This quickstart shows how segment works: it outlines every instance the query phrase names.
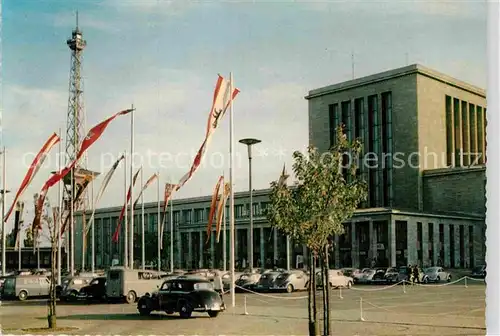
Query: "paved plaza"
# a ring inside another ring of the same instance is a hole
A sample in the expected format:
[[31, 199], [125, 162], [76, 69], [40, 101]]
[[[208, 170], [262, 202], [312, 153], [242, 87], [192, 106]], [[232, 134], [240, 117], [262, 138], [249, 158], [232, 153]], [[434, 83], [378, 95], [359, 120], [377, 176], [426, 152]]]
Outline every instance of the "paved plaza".
[[[331, 290], [332, 330], [335, 335], [485, 335], [485, 285], [481, 282], [471, 282], [466, 287], [463, 282], [444, 286], [394, 286], [390, 288], [371, 286], [357, 286], [350, 290]], [[108, 334], [119, 335], [142, 334], [170, 334], [277, 335], [307, 335], [307, 292], [298, 292], [293, 294], [255, 293], [236, 294], [236, 308], [232, 310], [230, 295], [225, 295], [226, 304], [231, 308], [214, 319], [205, 314], [194, 314], [192, 319], [180, 319], [177, 315], [169, 316], [163, 313], [158, 313], [148, 317], [139, 316], [135, 305], [121, 304], [94, 304], [78, 303], [58, 305], [58, 326], [78, 328], [63, 334]], [[0, 318], [4, 334], [17, 334], [28, 333], [25, 328], [46, 327], [46, 300], [34, 300], [25, 302], [4, 301], [0, 310]], [[322, 317], [319, 309], [318, 318]]]

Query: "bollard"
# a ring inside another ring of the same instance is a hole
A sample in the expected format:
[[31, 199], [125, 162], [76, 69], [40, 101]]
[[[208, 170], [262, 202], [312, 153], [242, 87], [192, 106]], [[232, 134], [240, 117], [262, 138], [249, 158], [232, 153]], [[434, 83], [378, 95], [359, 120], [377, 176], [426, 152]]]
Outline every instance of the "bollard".
[[464, 277], [465, 283], [465, 288], [468, 288], [467, 281], [467, 276]]
[[339, 298], [342, 299], [343, 299], [342, 292], [342, 287], [339, 287]]
[[403, 293], [407, 294], [406, 293], [406, 284], [405, 286], [406, 281], [404, 279], [403, 281]]
[[365, 321], [364, 317], [363, 316], [363, 308], [362, 301], [362, 297], [360, 297], [360, 319], [361, 321]]
[[244, 315], [248, 315], [247, 306], [247, 295], [244, 295]]

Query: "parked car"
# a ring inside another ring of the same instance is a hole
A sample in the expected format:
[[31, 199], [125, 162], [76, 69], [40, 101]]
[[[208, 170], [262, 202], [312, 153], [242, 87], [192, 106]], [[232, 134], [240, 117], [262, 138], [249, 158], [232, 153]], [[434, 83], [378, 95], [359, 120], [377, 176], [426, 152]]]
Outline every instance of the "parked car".
[[45, 276], [35, 275], [25, 275], [23, 276], [13, 276], [6, 278], [4, 282], [2, 291], [3, 297], [8, 298], [13, 298], [17, 297], [19, 300], [23, 301], [31, 297], [49, 296], [50, 283], [49, 279]]
[[190, 318], [193, 312], [206, 312], [211, 317], [217, 317], [219, 313], [225, 310], [225, 306], [221, 294], [215, 291], [212, 283], [207, 279], [197, 278], [174, 279], [164, 281], [158, 290], [151, 295], [147, 293], [139, 299], [137, 308], [141, 316], [145, 316], [149, 315], [154, 311], [164, 311], [168, 314], [179, 312], [180, 316], [184, 318]]
[[398, 269], [393, 267], [389, 267], [385, 272], [385, 278], [387, 283], [397, 283], [401, 281], [403, 280], [399, 280], [399, 274]]
[[363, 284], [367, 284], [371, 283], [374, 275], [375, 275], [376, 271], [377, 270], [371, 269], [364, 269], [361, 275], [357, 276], [357, 282], [355, 277], [354, 281], [355, 279], [355, 283]]
[[240, 292], [244, 292], [245, 290], [243, 289], [254, 290], [255, 290], [258, 283], [261, 277], [261, 273], [244, 273], [237, 279], [236, 284], [236, 291]]
[[474, 267], [471, 272], [470, 276], [471, 278], [484, 279], [486, 278], [486, 265], [479, 265], [481, 266]]
[[353, 276], [355, 271], [357, 270], [353, 268], [342, 268], [341, 270], [344, 276], [351, 277]]
[[77, 300], [79, 293], [81, 288], [88, 285], [96, 275], [89, 275], [87, 276], [80, 276], [68, 277], [63, 280], [62, 284], [59, 292], [56, 288], [56, 292], [60, 293], [59, 296], [62, 301], [68, 301]]
[[278, 274], [274, 281], [271, 290], [284, 291], [291, 293], [294, 291], [307, 289], [307, 285], [309, 280], [309, 278], [305, 272], [301, 271], [288, 271]]
[[91, 280], [89, 284], [85, 286], [80, 289], [78, 297], [89, 301], [94, 300], [107, 301], [106, 290], [106, 282], [107, 278], [104, 276], [100, 276], [102, 277], [97, 277]]
[[[341, 270], [337, 270], [333, 269], [335, 270], [329, 270], [328, 272], [328, 276], [329, 286], [334, 288], [338, 288], [342, 287], [347, 288], [351, 288], [354, 283], [354, 279], [351, 277], [344, 275], [343, 271]], [[321, 276], [321, 270], [316, 271], [316, 281], [317, 287], [321, 287], [323, 286], [323, 282]]]
[[276, 279], [281, 273], [282, 272], [271, 271], [270, 272], [266, 272], [262, 274], [255, 288], [256, 288], [257, 291], [268, 291], [272, 289], [274, 285], [274, 282]]
[[[409, 282], [411, 279], [411, 277], [412, 269], [407, 266], [401, 266], [398, 271], [399, 271], [398, 282], [403, 281]], [[422, 269], [418, 268], [419, 275], [419, 279], [417, 279], [421, 282], [424, 282], [425, 278], [425, 275]]]
[[429, 267], [425, 269], [424, 270], [424, 274], [423, 281], [421, 281], [425, 283], [430, 282], [439, 282], [443, 280], [449, 282], [451, 281], [451, 277], [450, 273], [445, 271], [442, 267]]
[[370, 282], [373, 284], [386, 284], [387, 282], [386, 273], [387, 269], [383, 268], [376, 268], [374, 273]]

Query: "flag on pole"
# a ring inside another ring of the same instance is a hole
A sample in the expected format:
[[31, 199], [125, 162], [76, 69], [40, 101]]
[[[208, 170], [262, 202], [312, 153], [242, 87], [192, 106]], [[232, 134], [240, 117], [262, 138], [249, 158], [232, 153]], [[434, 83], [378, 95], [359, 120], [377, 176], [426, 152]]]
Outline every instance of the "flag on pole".
[[159, 174], [155, 173], [148, 179], [142, 188], [135, 202], [134, 203], [134, 208], [135, 208], [145, 190], [154, 182], [157, 177], [158, 179], [158, 175]]
[[286, 185], [286, 182], [289, 176], [289, 175], [286, 174], [285, 167], [285, 163], [283, 166], [283, 169], [278, 181], [278, 186], [282, 186]]
[[165, 186], [164, 197], [163, 218], [160, 228], [160, 248], [163, 249], [163, 238], [164, 226], [166, 219], [166, 213], [169, 200], [173, 197], [174, 192], [175, 193], [176, 189], [175, 189], [177, 185], [168, 183], [167, 182]]
[[223, 217], [224, 219], [223, 213], [227, 200], [229, 197], [231, 189], [230, 184], [228, 181], [226, 184], [225, 182], [223, 193], [222, 191], [221, 199], [219, 200], [217, 213], [216, 220], [217, 218], [216, 227], [216, 240], [218, 244], [220, 237], [220, 231], [222, 223]]
[[189, 180], [190, 180], [199, 166], [204, 155], [213, 133], [218, 126], [220, 121], [231, 103], [240, 91], [235, 88], [231, 94], [231, 86], [228, 80], [224, 79], [221, 75], [218, 75], [218, 79], [215, 87], [212, 105], [207, 123], [206, 133], [205, 138], [195, 157], [190, 170], [182, 177], [177, 185], [176, 191], [178, 190]]
[[[82, 182], [77, 184], [77, 189], [75, 194], [74, 203], [75, 204], [80, 200], [93, 177], [91, 176], [93, 175], [86, 175]], [[70, 216], [66, 216], [65, 220], [61, 228], [60, 233], [61, 237], [63, 235], [70, 220]]]
[[41, 213], [45, 198], [49, 188], [53, 186], [66, 176], [75, 166], [84, 154], [101, 136], [111, 121], [113, 121], [116, 117], [130, 113], [133, 109], [127, 109], [117, 113], [90, 129], [80, 146], [79, 150], [74, 161], [72, 162], [66, 167], [60, 171], [52, 175], [45, 183], [41, 190], [38, 200], [35, 205], [35, 217], [33, 221], [33, 225], [39, 227], [41, 225], [40, 221]]
[[87, 225], [86, 234], [88, 234], [88, 232], [93, 224], [96, 208], [96, 206], [99, 202], [112, 177], [118, 166], [120, 162], [124, 159], [124, 155], [122, 155], [113, 165], [104, 178], [104, 179], [98, 192], [93, 206], [93, 211], [90, 219], [89, 220], [89, 225]]
[[121, 222], [124, 216], [127, 206], [129, 203], [131, 198], [131, 194], [133, 186], [135, 186], [136, 181], [139, 174], [142, 169], [142, 167], [137, 170], [133, 177], [132, 185], [130, 185], [127, 194], [126, 202], [122, 208], [117, 224], [117, 227], [114, 233], [113, 238], [113, 242], [117, 243], [118, 242], [119, 234], [121, 227]]
[[15, 244], [14, 246], [17, 252], [20, 247], [20, 234], [23, 221], [22, 220], [23, 213], [24, 207], [24, 202], [20, 201], [17, 201], [16, 206], [15, 217], [14, 226], [14, 230]]
[[207, 226], [207, 238], [206, 243], [208, 243], [210, 239], [211, 235], [212, 225], [217, 206], [217, 200], [219, 196], [219, 192], [221, 184], [223, 184], [224, 176], [220, 176], [214, 189], [211, 202]]
[[39, 170], [46, 158], [48, 154], [55, 144], [56, 144], [60, 141], [60, 137], [54, 132], [49, 138], [43, 146], [32, 162], [16, 194], [12, 204], [4, 218], [4, 222], [6, 222], [10, 216], [13, 210], [17, 205], [18, 200], [29, 185]]

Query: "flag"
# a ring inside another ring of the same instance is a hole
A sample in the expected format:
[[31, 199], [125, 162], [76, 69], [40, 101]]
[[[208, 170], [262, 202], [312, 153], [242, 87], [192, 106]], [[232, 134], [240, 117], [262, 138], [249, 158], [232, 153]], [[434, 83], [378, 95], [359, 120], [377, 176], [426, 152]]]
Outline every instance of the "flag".
[[142, 167], [137, 170], [138, 171], [134, 174], [132, 184], [128, 189], [126, 201], [122, 209], [117, 223], [117, 227], [114, 233], [113, 238], [113, 240], [116, 244], [118, 241], [119, 234], [121, 227], [121, 222], [124, 216], [126, 209], [131, 197], [131, 193], [133, 186], [135, 186], [136, 181], [139, 174], [142, 168]]
[[[93, 177], [91, 176], [93, 175], [87, 175], [81, 183], [77, 184], [77, 186], [75, 196], [73, 203], [73, 208], [75, 208], [75, 204], [77, 204], [79, 200], [80, 200]], [[60, 231], [60, 232], [61, 237], [64, 233], [71, 217], [68, 214], [65, 219]]]
[[163, 218], [163, 219], [162, 223], [161, 221], [160, 232], [160, 246], [162, 250], [163, 248], [163, 241], [164, 223], [165, 225], [167, 207], [169, 200], [173, 195], [176, 190], [176, 185], [174, 184], [166, 183], [165, 187], [164, 196]]
[[93, 207], [93, 211], [90, 219], [89, 220], [89, 226], [88, 224], [86, 234], [89, 230], [94, 220], [95, 212], [96, 211], [95, 207], [99, 202], [106, 188], [110, 181], [120, 162], [124, 159], [124, 155], [122, 155], [113, 165], [104, 178], [100, 188], [97, 194]]
[[222, 193], [221, 198], [219, 201], [216, 219], [217, 219], [216, 230], [217, 243], [219, 242], [221, 225], [222, 225], [223, 216], [223, 212], [225, 208], [226, 203], [231, 191], [230, 183], [225, 183], [223, 192]]
[[158, 174], [156, 173], [149, 178], [142, 188], [135, 202], [134, 203], [134, 208], [135, 208], [140, 199], [142, 195], [149, 185], [151, 185], [158, 176]]
[[35, 176], [45, 160], [48, 154], [55, 144], [57, 144], [60, 140], [59, 136], [54, 132], [49, 138], [43, 146], [32, 162], [23, 180], [19, 189], [16, 194], [12, 204], [4, 218], [4, 222], [6, 222], [10, 216], [13, 210], [17, 205], [17, 201], [29, 185]]
[[19, 200], [16, 204], [15, 218], [14, 225], [14, 232], [15, 242], [14, 246], [16, 251], [20, 248], [20, 235], [22, 224], [23, 223], [22, 218], [24, 207], [24, 202], [20, 201]]
[[43, 186], [39, 196], [38, 201], [35, 205], [35, 217], [33, 221], [33, 226], [40, 226], [40, 221], [41, 213], [45, 198], [49, 188], [53, 186], [68, 174], [75, 166], [87, 149], [99, 139], [111, 121], [113, 121], [116, 117], [130, 113], [133, 109], [127, 109], [117, 113], [90, 129], [80, 146], [79, 150], [74, 161], [62, 170], [52, 175]]
[[286, 185], [286, 182], [289, 176], [289, 175], [286, 174], [285, 168], [285, 164], [284, 163], [283, 169], [277, 184], [279, 185], [277, 186], [282, 186]]
[[220, 176], [214, 189], [214, 191], [212, 197], [211, 203], [208, 220], [207, 227], [207, 238], [206, 243], [208, 243], [210, 239], [211, 235], [212, 225], [214, 217], [215, 212], [216, 214], [217, 201], [219, 194], [219, 190], [224, 178], [223, 176]]
[[218, 126], [220, 121], [224, 115], [231, 102], [237, 95], [240, 91], [235, 88], [231, 94], [230, 90], [231, 86], [229, 81], [224, 79], [223, 77], [219, 75], [214, 92], [212, 105], [207, 123], [205, 138], [195, 157], [190, 170], [182, 177], [177, 185], [176, 191], [178, 190], [189, 180], [190, 180], [199, 166], [208, 146], [213, 133]]

